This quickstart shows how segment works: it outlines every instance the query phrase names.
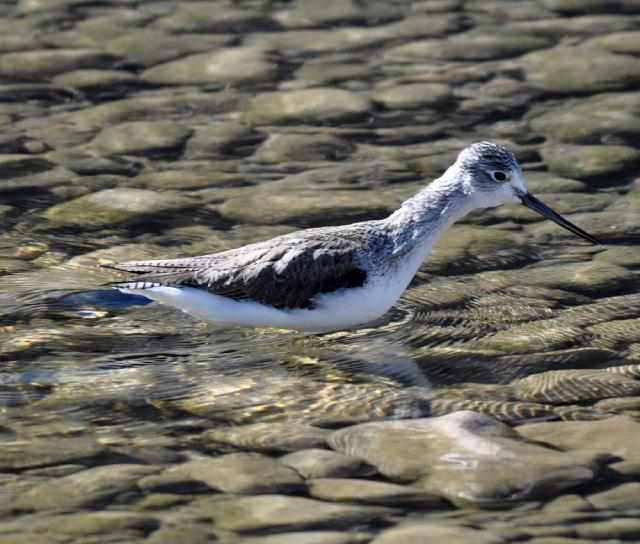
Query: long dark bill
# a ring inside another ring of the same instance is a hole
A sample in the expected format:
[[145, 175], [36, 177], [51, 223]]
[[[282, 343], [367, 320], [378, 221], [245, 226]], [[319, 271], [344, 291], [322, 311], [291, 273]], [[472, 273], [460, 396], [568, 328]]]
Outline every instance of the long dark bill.
[[526, 207], [535, 211], [559, 225], [579, 236], [595, 244], [603, 245], [600, 241], [564, 218], [556, 212], [529, 193], [525, 193], [524, 195], [520, 196], [521, 202]]

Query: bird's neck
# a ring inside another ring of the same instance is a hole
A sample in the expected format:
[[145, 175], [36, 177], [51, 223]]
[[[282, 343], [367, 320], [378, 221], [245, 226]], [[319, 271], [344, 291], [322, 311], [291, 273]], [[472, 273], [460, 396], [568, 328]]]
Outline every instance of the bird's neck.
[[417, 251], [425, 257], [431, 248], [450, 226], [475, 208], [473, 201], [467, 190], [467, 185], [450, 169], [441, 177], [434, 181], [414, 196], [403, 203], [400, 208], [384, 221], [386, 229], [394, 243], [394, 254], [400, 256]]

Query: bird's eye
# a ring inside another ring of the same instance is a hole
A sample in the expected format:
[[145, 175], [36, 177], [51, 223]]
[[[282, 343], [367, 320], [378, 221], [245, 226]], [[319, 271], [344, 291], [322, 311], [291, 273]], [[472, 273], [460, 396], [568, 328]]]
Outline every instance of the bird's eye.
[[498, 182], [502, 182], [506, 180], [507, 176], [504, 172], [500, 171], [493, 171], [492, 174], [493, 179]]

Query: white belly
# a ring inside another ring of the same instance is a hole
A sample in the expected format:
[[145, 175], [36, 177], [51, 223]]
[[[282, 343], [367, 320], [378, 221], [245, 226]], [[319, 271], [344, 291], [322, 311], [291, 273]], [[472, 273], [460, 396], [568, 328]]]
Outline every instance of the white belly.
[[281, 310], [248, 300], [235, 300], [192, 287], [176, 287], [164, 286], [145, 289], [127, 289], [122, 292], [140, 295], [173, 306], [198, 319], [221, 325], [238, 325], [258, 327], [269, 327], [318, 332], [324, 332], [349, 328], [372, 321], [387, 312], [402, 293], [415, 273], [415, 269], [404, 269], [401, 273], [372, 279], [359, 288], [342, 289], [334, 292], [319, 295], [314, 299], [315, 307], [311, 309], [301, 309]]

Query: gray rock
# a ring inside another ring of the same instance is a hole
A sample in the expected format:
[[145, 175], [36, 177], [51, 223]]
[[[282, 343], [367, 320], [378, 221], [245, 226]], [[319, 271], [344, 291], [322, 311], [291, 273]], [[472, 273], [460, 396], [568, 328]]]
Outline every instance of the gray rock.
[[107, 89], [135, 83], [138, 79], [135, 75], [124, 71], [112, 70], [83, 69], [63, 73], [53, 78], [53, 83], [62, 87], [70, 87], [87, 90], [95, 88], [102, 89]]
[[371, 544], [421, 544], [428, 541], [452, 544], [498, 544], [508, 542], [505, 538], [485, 530], [478, 530], [452, 523], [424, 522], [408, 522], [386, 530], [373, 540]]
[[177, 472], [166, 471], [160, 474], [155, 474], [142, 478], [137, 482], [137, 486], [142, 490], [154, 493], [172, 493], [170, 494], [200, 492], [207, 489], [206, 485], [202, 482], [193, 478], [186, 474], [182, 474]]
[[[569, 454], [557, 452], [520, 441], [510, 428], [483, 415], [467, 411], [461, 411], [437, 418], [406, 421], [392, 421], [361, 424], [338, 431], [330, 436], [329, 443], [336, 450], [362, 458], [390, 478], [402, 482], [419, 480], [415, 487], [443, 496], [457, 504], [472, 504], [478, 506], [486, 506], [522, 500], [539, 493], [551, 493], [590, 480], [597, 469], [597, 457], [592, 454]], [[474, 460], [467, 463], [463, 459]]]
[[203, 433], [202, 440], [227, 444], [246, 449], [261, 452], [288, 452], [321, 446], [325, 445], [329, 431], [314, 426], [292, 423], [259, 423], [247, 425], [214, 428]]
[[126, 532], [132, 536], [136, 533], [141, 536], [159, 527], [159, 521], [152, 516], [129, 512], [104, 511], [102, 512], [81, 512], [47, 519], [47, 532], [65, 535], [78, 535], [109, 534]]
[[542, 4], [548, 8], [559, 13], [572, 15], [579, 14], [583, 14], [604, 13], [623, 10], [625, 6], [629, 5], [629, 7], [633, 6], [633, 0], [552, 0], [543, 0]]
[[640, 53], [640, 31], [629, 31], [627, 32], [618, 32], [596, 37], [584, 43], [584, 45], [594, 45], [602, 47], [614, 53], [631, 54], [635, 54], [636, 55]]
[[132, 220], [142, 220], [152, 215], [174, 212], [187, 208], [192, 207], [196, 204], [193, 200], [174, 193], [166, 192], [161, 193], [142, 189], [117, 188], [104, 190], [86, 195], [74, 200], [60, 204], [46, 210], [43, 214], [49, 220], [57, 223], [71, 225], [88, 225], [93, 226], [110, 225]]
[[290, 161], [341, 160], [347, 158], [355, 149], [354, 145], [344, 140], [329, 135], [319, 134], [273, 134], [263, 143], [252, 157], [253, 160], [260, 162], [272, 162], [277, 163]]
[[381, 104], [388, 109], [413, 109], [426, 107], [429, 108], [437, 108], [453, 103], [453, 95], [449, 87], [443, 84], [435, 83], [414, 83], [412, 84], [399, 85], [377, 91], [370, 97], [373, 101]]
[[[130, 464], [114, 464], [92, 468], [63, 477], [49, 480], [25, 492], [15, 503], [15, 508], [19, 510], [74, 510], [91, 506], [106, 500], [121, 493], [135, 488], [138, 479], [158, 471], [158, 467]], [[64, 502], [59, 498], [64, 496]]]
[[313, 59], [304, 63], [302, 66], [295, 71], [296, 80], [290, 84], [301, 87], [322, 86], [338, 82], [352, 80], [357, 80], [368, 77], [371, 72], [371, 68], [364, 63], [350, 62], [334, 62], [328, 61], [322, 57], [319, 59]]
[[553, 173], [571, 178], [576, 178], [586, 180], [595, 179], [625, 174], [640, 163], [640, 151], [628, 146], [616, 145], [586, 145], [582, 146], [565, 144], [551, 144], [542, 148], [541, 154], [546, 164]]
[[361, 119], [369, 112], [369, 102], [361, 95], [345, 90], [333, 88], [314, 88], [296, 91], [264, 93], [256, 96], [250, 100], [241, 115], [242, 120], [250, 124], [277, 124], [295, 122], [311, 123], [315, 124], [338, 123]]
[[263, 495], [250, 497], [223, 497], [212, 499], [206, 499], [196, 505], [198, 509], [212, 517], [216, 528], [240, 532], [254, 532], [286, 528], [290, 531], [328, 527], [333, 530], [343, 527], [348, 527], [382, 518], [394, 512], [393, 509], [380, 507], [333, 504], [306, 498], [277, 495]]
[[604, 521], [586, 523], [579, 523], [573, 526], [578, 536], [594, 540], [609, 539], [637, 540], [640, 536], [640, 519], [634, 518], [615, 518]]
[[407, 486], [383, 482], [361, 479], [339, 478], [315, 478], [307, 481], [310, 495], [315, 498], [333, 502], [343, 502], [384, 505], [390, 506], [408, 504], [419, 504], [421, 508], [444, 506], [446, 502], [437, 495]]
[[150, 24], [149, 28], [162, 30], [179, 34], [194, 32], [202, 32], [207, 34], [244, 32], [254, 27], [263, 28], [270, 26], [269, 16], [263, 14], [258, 10], [253, 10], [249, 7], [243, 8], [236, 7], [225, 2], [217, 4], [186, 1], [179, 4], [167, 14], [157, 18]]
[[327, 450], [319, 449], [303, 449], [286, 455], [280, 458], [280, 462], [294, 469], [305, 479], [312, 478], [333, 478], [353, 476], [362, 466], [362, 462], [354, 457]]
[[608, 490], [588, 495], [587, 500], [593, 507], [602, 510], [629, 510], [640, 509], [640, 482], [628, 482], [619, 484]]
[[204, 482], [209, 487], [226, 493], [257, 494], [273, 493], [290, 491], [302, 486], [302, 480], [295, 471], [273, 459], [263, 455], [252, 453], [236, 453], [214, 457], [201, 457], [171, 468], [168, 474], [177, 474], [187, 476], [192, 479]]
[[14, 470], [60, 464], [92, 458], [105, 451], [105, 447], [89, 437], [79, 436], [75, 437], [36, 439], [28, 440], [26, 448], [24, 438], [14, 442], [4, 441], [3, 446], [0, 450], [0, 470]]
[[395, 6], [381, 0], [374, 0], [363, 5], [354, 0], [327, 0], [321, 4], [313, 0], [299, 0], [294, 3], [293, 8], [277, 12], [274, 18], [285, 27], [312, 27], [322, 25], [332, 25], [350, 23], [372, 25], [399, 17], [403, 14], [399, 6]]
[[214, 122], [205, 126], [196, 128], [194, 133], [186, 144], [184, 155], [186, 159], [214, 159], [240, 151], [242, 147], [252, 146], [262, 141], [264, 137], [245, 124], [234, 122]]
[[305, 531], [275, 534], [261, 537], [248, 537], [243, 539], [243, 544], [363, 544], [370, 541], [371, 535], [367, 533], [350, 530], [343, 532], [326, 530], [328, 531]]
[[92, 141], [88, 146], [100, 153], [107, 154], [148, 154], [160, 151], [166, 151], [181, 147], [192, 132], [191, 128], [186, 127], [175, 121], [156, 120], [150, 121], [132, 121], [123, 123], [103, 129]]
[[[0, 154], [0, 178], [4, 187], [6, 183], [11, 184], [11, 178], [14, 178], [38, 173], [49, 170], [56, 165], [44, 157], [35, 156], [26, 154]], [[4, 182], [7, 177], [10, 181]], [[36, 182], [35, 186], [39, 185]]]
[[40, 80], [45, 80], [54, 75], [84, 68], [106, 68], [111, 67], [117, 57], [103, 51], [95, 49], [50, 49], [35, 51], [22, 51], [0, 55], [0, 77], [11, 80], [25, 80], [29, 81]]
[[216, 51], [191, 55], [177, 60], [155, 66], [145, 71], [141, 76], [142, 80], [153, 84], [172, 85], [217, 84], [224, 85], [230, 85], [263, 82], [273, 80], [277, 75], [276, 65], [268, 60], [264, 53], [260, 49], [249, 47], [224, 48]]
[[528, 188], [533, 194], [546, 193], [571, 192], [577, 192], [586, 191], [588, 187], [585, 183], [580, 181], [562, 177], [548, 172], [536, 171], [525, 171], [524, 176]]
[[640, 82], [640, 60], [629, 56], [613, 54], [598, 48], [558, 46], [553, 48], [532, 52], [521, 58], [527, 81], [546, 91], [561, 93], [579, 93], [598, 92], [628, 88], [628, 86]]
[[412, 62], [421, 62], [425, 59], [450, 60], [463, 60], [474, 61], [514, 57], [533, 50], [548, 47], [552, 43], [547, 39], [539, 36], [513, 35], [498, 33], [493, 35], [469, 32], [455, 35], [444, 40], [427, 40], [411, 42], [388, 50], [385, 54], [385, 58], [391, 61]]

